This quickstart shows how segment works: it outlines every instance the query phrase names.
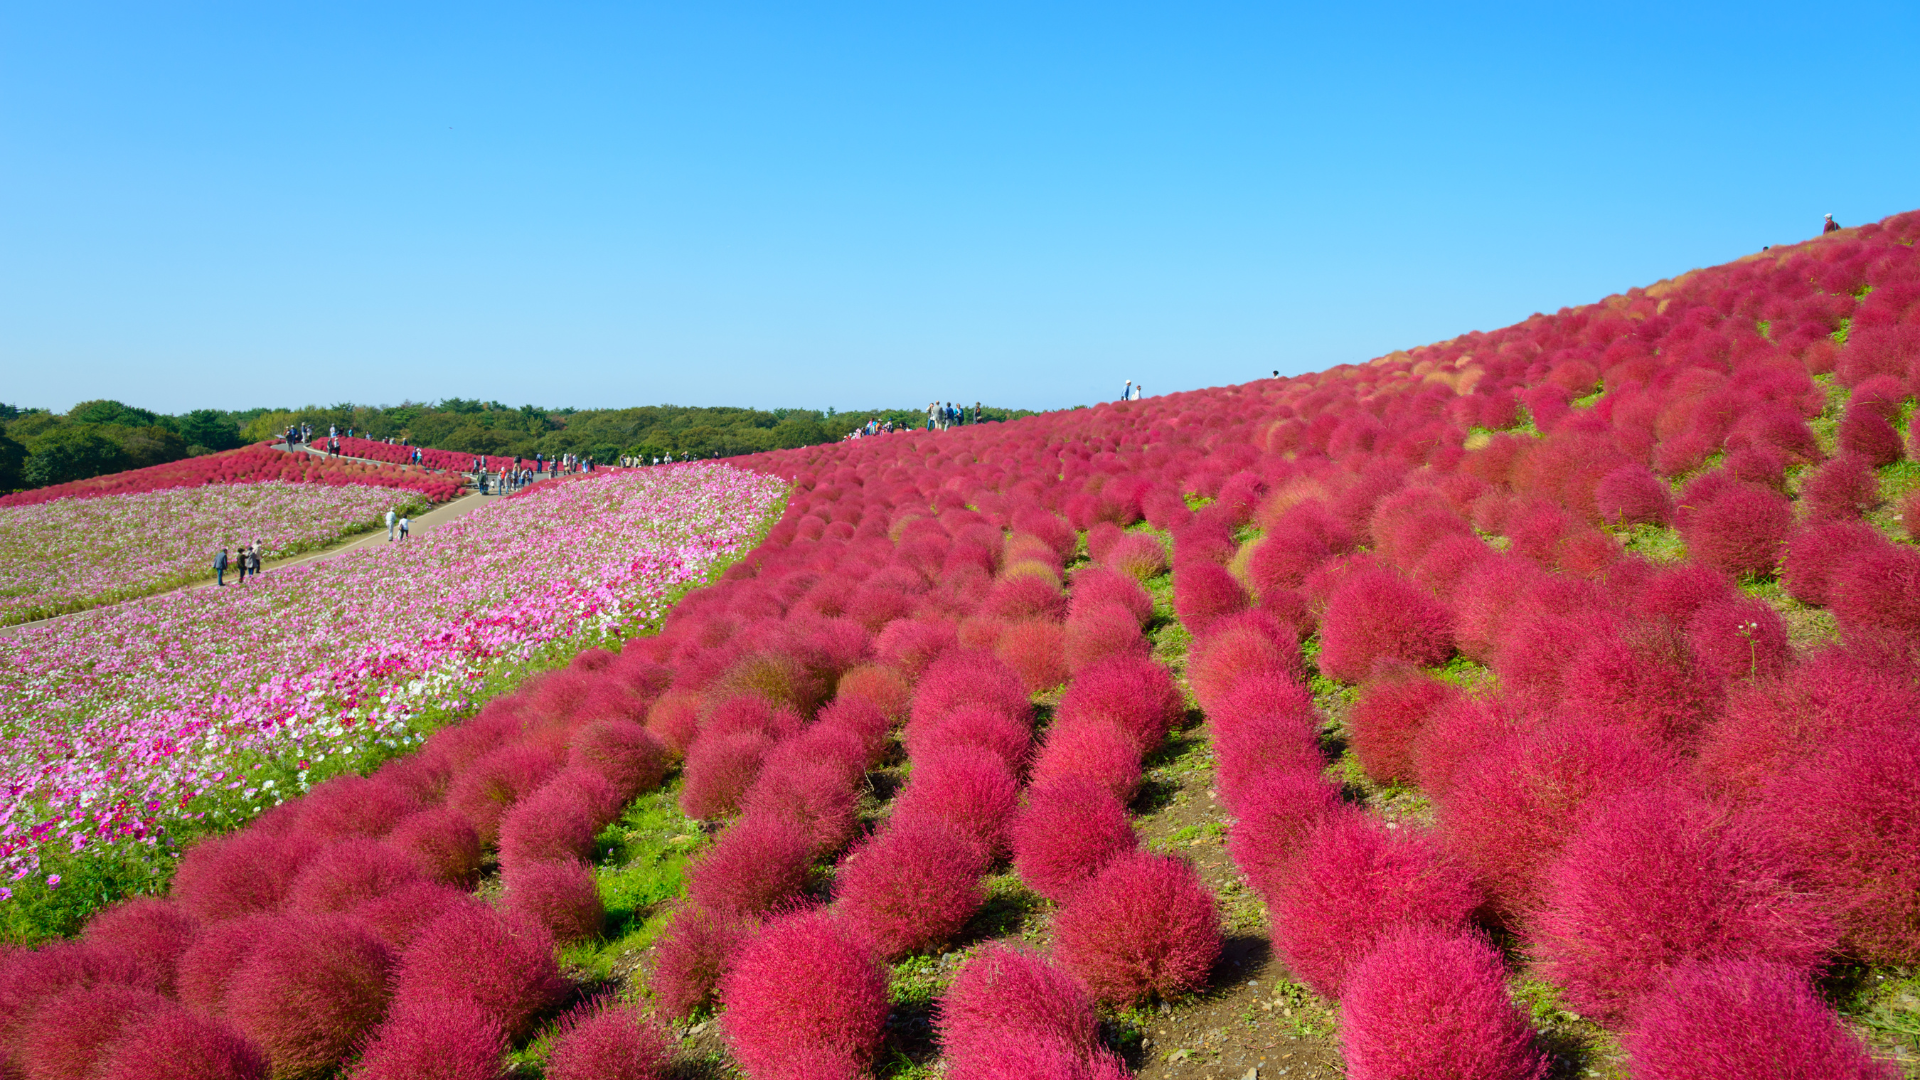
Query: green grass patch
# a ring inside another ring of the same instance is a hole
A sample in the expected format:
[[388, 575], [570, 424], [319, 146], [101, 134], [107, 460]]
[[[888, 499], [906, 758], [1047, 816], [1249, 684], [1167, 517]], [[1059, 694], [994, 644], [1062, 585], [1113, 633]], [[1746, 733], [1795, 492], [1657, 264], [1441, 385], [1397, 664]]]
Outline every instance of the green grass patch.
[[1686, 545], [1677, 530], [1670, 527], [1642, 524], [1620, 529], [1610, 530], [1629, 552], [1638, 554], [1656, 563], [1672, 564], [1684, 561], [1687, 555]]

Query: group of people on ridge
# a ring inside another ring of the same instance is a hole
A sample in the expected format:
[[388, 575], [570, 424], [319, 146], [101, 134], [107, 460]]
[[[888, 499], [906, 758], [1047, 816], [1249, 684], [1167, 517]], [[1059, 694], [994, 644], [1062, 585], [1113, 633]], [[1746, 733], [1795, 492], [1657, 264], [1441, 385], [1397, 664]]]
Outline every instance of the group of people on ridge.
[[213, 565], [217, 585], [224, 586], [224, 574], [229, 569], [235, 569], [238, 574], [238, 584], [244, 585], [249, 573], [257, 577], [262, 571], [262, 563], [265, 556], [264, 541], [257, 539], [250, 545], [244, 544], [237, 548], [230, 557], [228, 548], [223, 547], [215, 557]]

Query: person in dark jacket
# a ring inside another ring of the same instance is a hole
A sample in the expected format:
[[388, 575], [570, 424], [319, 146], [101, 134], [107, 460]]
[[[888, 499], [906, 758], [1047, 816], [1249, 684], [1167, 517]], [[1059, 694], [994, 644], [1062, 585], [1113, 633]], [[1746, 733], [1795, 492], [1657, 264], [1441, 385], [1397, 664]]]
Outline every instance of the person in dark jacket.
[[1833, 218], [1833, 215], [1830, 213], [1825, 215], [1823, 230], [1823, 234], [1837, 231], [1841, 228]]
[[216, 572], [216, 583], [220, 586], [224, 586], [224, 573], [229, 564], [228, 551], [225, 547], [216, 555], [213, 566]]

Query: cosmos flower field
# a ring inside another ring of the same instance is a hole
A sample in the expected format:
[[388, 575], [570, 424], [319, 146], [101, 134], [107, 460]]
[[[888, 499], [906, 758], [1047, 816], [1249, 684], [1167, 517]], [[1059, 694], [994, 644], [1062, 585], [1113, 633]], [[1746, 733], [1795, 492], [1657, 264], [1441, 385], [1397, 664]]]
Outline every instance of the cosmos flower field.
[[783, 485], [734, 468], [703, 466], [542, 484], [403, 543], [367, 545], [336, 558], [278, 569], [240, 587], [184, 591], [99, 609], [0, 638], [0, 732], [4, 732], [4, 827], [0, 827], [0, 863], [9, 877], [33, 873], [39, 845], [53, 838], [75, 851], [91, 844], [153, 843], [161, 822], [225, 798], [257, 806], [268, 797], [240, 778], [242, 765], [293, 758], [307, 764], [412, 737], [415, 716], [460, 709], [483, 671], [557, 640], [657, 620], [667, 598], [753, 534]]
[[243, 484], [212, 484], [0, 508], [0, 625], [21, 622], [154, 593], [212, 577], [213, 551], [261, 541], [270, 560], [320, 548], [379, 523], [390, 509], [416, 516], [430, 506], [423, 494], [378, 487], [268, 481]]
[[[765, 542], [672, 608], [659, 632], [583, 652], [364, 777], [339, 777], [187, 852], [167, 894], [104, 910], [79, 937], [0, 961], [0, 1043], [28, 1076], [77, 1060], [114, 1079], [164, 1075], [154, 1062], [189, 1051], [219, 1076], [494, 1077], [666, 1077], [676, 1055], [716, 1056], [754, 1080], [942, 1075], [952, 1080], [1278, 1075], [1384, 1080], [1898, 1078], [1920, 1066], [1913, 968], [1920, 960], [1920, 481], [1912, 415], [1920, 380], [1920, 211], [1532, 319], [1324, 372], [938, 432], [915, 432], [743, 458], [765, 496], [791, 491]], [[696, 828], [683, 891], [653, 904], [662, 931], [605, 974], [560, 965], [617, 932], [601, 831], [667, 797]], [[204, 681], [192, 709], [237, 718], [219, 738], [323, 747], [347, 691], [271, 687], [231, 702]], [[115, 723], [83, 719], [93, 677], [45, 661], [43, 708], [71, 710], [73, 740]], [[1189, 831], [1156, 833], [1183, 774], [1197, 775]], [[381, 623], [336, 592], [301, 606], [345, 627]], [[104, 745], [58, 754], [37, 750], [87, 784]], [[1195, 844], [1222, 837], [1231, 880], [1204, 876]], [[413, 706], [359, 696], [366, 731]], [[1866, 1014], [1838, 1006], [1877, 985], [1906, 986]], [[94, 650], [151, 648], [130, 631]]]

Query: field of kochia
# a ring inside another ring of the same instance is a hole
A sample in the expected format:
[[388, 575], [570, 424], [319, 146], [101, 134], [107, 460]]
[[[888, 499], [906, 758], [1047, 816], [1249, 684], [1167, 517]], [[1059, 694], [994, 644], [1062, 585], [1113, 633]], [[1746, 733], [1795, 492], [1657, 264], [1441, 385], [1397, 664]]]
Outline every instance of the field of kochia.
[[[105, 906], [77, 937], [0, 958], [0, 1068], [35, 1078], [204, 1076], [649, 1078], [730, 1067], [755, 1080], [931, 1076], [960, 1080], [1336, 1074], [1359, 1080], [1901, 1078], [1920, 1061], [1920, 452], [1912, 419], [1920, 378], [1920, 211], [1524, 322], [1324, 372], [939, 432], [914, 432], [560, 485], [523, 501], [678, 475], [785, 508], [761, 543], [676, 604], [658, 631], [604, 644], [481, 704], [369, 774], [331, 779], [185, 851], [164, 893]], [[102, 721], [122, 685], [48, 661], [14, 693], [102, 741], [52, 734], [24, 706], [8, 715], [17, 771], [56, 758], [80, 776], [119, 729]], [[399, 679], [318, 712], [263, 722], [237, 675], [186, 703], [199, 738], [267, 739], [290, 754], [327, 746], [339, 715], [377, 725]], [[499, 545], [501, 576], [604, 534], [612, 504], [567, 509], [568, 542]], [[13, 787], [14, 822], [45, 819], [59, 788], [45, 769]], [[417, 637], [381, 631], [396, 657], [475, 624], [456, 601]], [[477, 565], [457, 556], [409, 570], [424, 606]], [[145, 630], [103, 631], [63, 649], [138, 649]], [[302, 600], [347, 627], [378, 623]]]

